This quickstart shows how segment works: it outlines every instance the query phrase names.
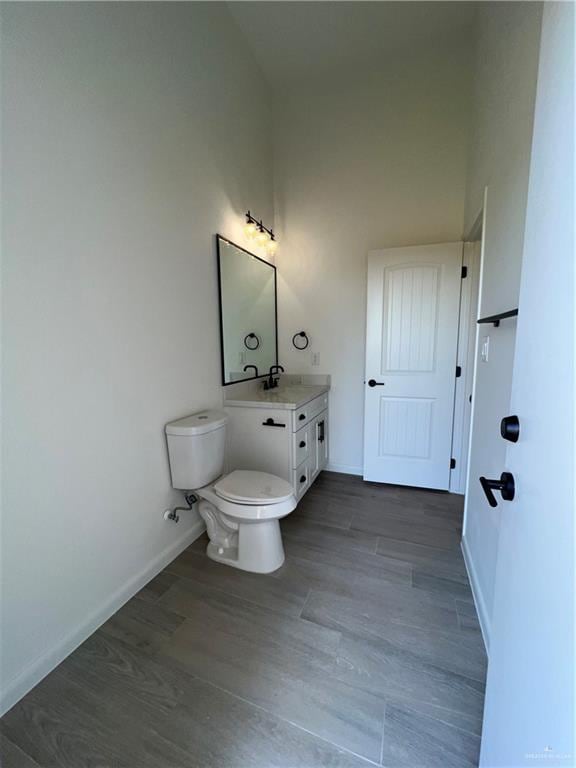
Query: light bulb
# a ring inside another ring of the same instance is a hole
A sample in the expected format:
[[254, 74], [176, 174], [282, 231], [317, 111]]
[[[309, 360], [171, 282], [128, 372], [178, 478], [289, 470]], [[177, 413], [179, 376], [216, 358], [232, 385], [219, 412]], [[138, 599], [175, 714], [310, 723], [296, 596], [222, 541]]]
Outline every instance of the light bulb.
[[269, 255], [273, 256], [277, 252], [278, 246], [278, 242], [275, 240], [271, 239], [267, 245], [267, 251]]
[[256, 224], [253, 222], [247, 222], [244, 227], [244, 233], [247, 238], [251, 239], [255, 236], [257, 231]]
[[256, 238], [256, 242], [258, 246], [263, 246], [267, 243], [269, 238], [268, 233], [263, 230], [261, 230], [257, 233]]

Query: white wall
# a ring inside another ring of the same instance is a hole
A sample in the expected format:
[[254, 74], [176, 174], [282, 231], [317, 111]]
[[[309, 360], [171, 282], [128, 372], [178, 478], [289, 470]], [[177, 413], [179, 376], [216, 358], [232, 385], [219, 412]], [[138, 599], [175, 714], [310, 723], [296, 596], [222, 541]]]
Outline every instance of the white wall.
[[576, 746], [575, 561], [574, 532], [575, 449], [574, 435], [575, 265], [575, 187], [573, 170], [575, 135], [574, 3], [551, 2], [544, 5], [542, 27], [520, 295], [520, 308], [511, 401], [520, 421], [520, 438], [517, 444], [508, 443], [507, 457], [516, 482], [517, 495], [512, 503], [503, 505], [494, 609], [492, 648], [488, 670], [480, 762], [482, 768], [528, 768], [536, 763], [557, 767], [575, 765]]
[[3, 383], [2, 684], [5, 707], [16, 700], [198, 532], [198, 518], [184, 514], [178, 527], [162, 520], [163, 509], [183, 499], [171, 490], [163, 430], [164, 422], [221, 402], [215, 231], [242, 243], [242, 212], [250, 208], [269, 221], [272, 214], [270, 129], [266, 87], [250, 56], [245, 52], [223, 4], [201, 3], [38, 3], [14, 3], [2, 7], [3, 31], [4, 378]]
[[575, 765], [576, 744], [575, 593], [575, 453], [574, 449], [575, 335], [575, 181], [573, 172], [575, 155], [575, 74], [574, 3], [550, 2], [544, 5], [520, 293], [520, 306], [531, 309], [519, 314], [511, 403], [520, 420], [520, 438], [517, 444], [508, 443], [507, 457], [516, 482], [517, 495], [512, 503], [503, 503], [494, 609], [492, 647], [488, 669], [480, 761], [481, 768], [527, 768], [539, 764], [557, 768]]
[[[479, 3], [469, 161], [466, 188], [465, 232], [469, 230], [483, 205], [484, 188], [488, 187], [484, 237], [479, 317], [487, 316], [517, 307], [519, 291], [537, 69], [541, 6], [536, 3]], [[489, 335], [489, 362], [480, 362], [477, 349], [476, 388], [472, 421], [472, 445], [469, 467], [469, 482], [465, 516], [464, 547], [486, 642], [489, 642], [499, 528], [502, 509], [489, 507], [478, 481], [479, 476], [499, 477], [505, 466], [506, 443], [500, 436], [500, 420], [509, 410], [516, 321], [507, 319], [497, 329], [490, 325], [479, 325], [479, 341]]]
[[[396, 56], [377, 73], [340, 73], [323, 82], [309, 80], [279, 94], [275, 106], [275, 187], [276, 221], [282, 243], [278, 253], [280, 360], [289, 371], [331, 373], [331, 468], [361, 473], [364, 383], [366, 260], [369, 249], [460, 240], [463, 226], [469, 79], [467, 40], [457, 40], [451, 46]], [[304, 352], [295, 351], [290, 341], [294, 333], [304, 328], [309, 334], [312, 346]], [[320, 367], [311, 368], [312, 352], [320, 352]]]

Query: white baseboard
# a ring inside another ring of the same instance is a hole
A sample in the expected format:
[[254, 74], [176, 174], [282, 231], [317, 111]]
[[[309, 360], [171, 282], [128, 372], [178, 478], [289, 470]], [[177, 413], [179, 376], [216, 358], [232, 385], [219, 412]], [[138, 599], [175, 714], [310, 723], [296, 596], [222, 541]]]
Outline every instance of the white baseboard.
[[361, 476], [363, 475], [363, 468], [356, 466], [329, 462], [324, 471], [339, 473]]
[[4, 686], [0, 699], [0, 716], [4, 714], [58, 665], [154, 577], [205, 531], [204, 521], [199, 519], [178, 540], [167, 547], [150, 563], [141, 571], [127, 581], [79, 626], [39, 657], [25, 667], [11, 682]]
[[461, 542], [461, 547], [475, 605], [478, 616], [484, 643], [487, 655], [489, 656], [490, 638], [490, 621], [484, 599], [480, 589], [477, 574], [467, 544], [466, 539], [463, 535]]

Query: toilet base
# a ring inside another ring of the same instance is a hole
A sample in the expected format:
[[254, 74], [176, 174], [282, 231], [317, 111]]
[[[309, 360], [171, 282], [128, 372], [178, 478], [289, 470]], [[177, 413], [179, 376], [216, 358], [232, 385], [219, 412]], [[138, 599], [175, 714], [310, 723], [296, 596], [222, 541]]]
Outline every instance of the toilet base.
[[238, 534], [239, 534], [238, 547], [231, 546], [226, 548], [209, 542], [206, 551], [208, 557], [217, 562], [250, 572], [265, 574], [273, 572], [283, 565], [285, 557], [278, 520], [276, 520], [252, 524], [240, 524]]
[[218, 510], [209, 502], [202, 499], [199, 505], [199, 513], [206, 523], [210, 541], [206, 550], [207, 556], [217, 562], [250, 572], [265, 574], [273, 572], [283, 565], [285, 557], [278, 519], [248, 522], [231, 519]]

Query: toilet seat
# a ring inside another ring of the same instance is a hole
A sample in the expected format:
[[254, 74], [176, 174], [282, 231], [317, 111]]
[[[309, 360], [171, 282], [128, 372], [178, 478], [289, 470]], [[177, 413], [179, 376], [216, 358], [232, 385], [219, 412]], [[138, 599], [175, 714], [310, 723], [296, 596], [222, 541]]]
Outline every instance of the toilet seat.
[[256, 505], [260, 506], [280, 504], [293, 498], [294, 492], [292, 486], [285, 480], [277, 476], [264, 472], [245, 470], [235, 470], [223, 477], [215, 483], [214, 490], [218, 497], [226, 501], [242, 505]]

